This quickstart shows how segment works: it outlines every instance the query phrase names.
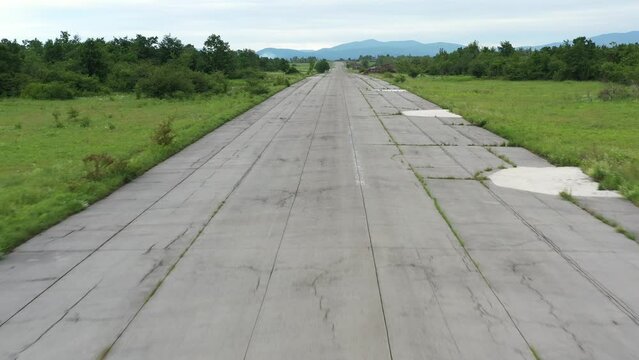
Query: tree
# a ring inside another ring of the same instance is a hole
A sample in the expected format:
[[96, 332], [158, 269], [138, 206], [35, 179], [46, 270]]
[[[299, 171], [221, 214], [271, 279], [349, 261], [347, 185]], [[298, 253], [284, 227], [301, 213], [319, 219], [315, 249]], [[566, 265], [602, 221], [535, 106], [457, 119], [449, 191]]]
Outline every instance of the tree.
[[219, 35], [213, 34], [206, 39], [202, 51], [205, 58], [205, 66], [204, 70], [209, 73], [217, 71], [221, 71], [227, 74], [227, 75], [233, 73], [236, 68], [236, 61], [235, 54], [231, 49], [228, 43], [223, 41]]
[[17, 76], [16, 76], [22, 67], [23, 62], [22, 47], [14, 41], [13, 42], [3, 38], [0, 42], [0, 96], [10, 95], [11, 96], [19, 94], [21, 82]]
[[132, 41], [131, 47], [136, 56], [140, 60], [149, 60], [154, 59], [156, 54], [157, 49], [158, 37], [146, 37], [142, 35], [138, 34]]
[[512, 44], [508, 41], [503, 41], [498, 48], [499, 53], [503, 56], [507, 57], [512, 56], [515, 52], [515, 50]]
[[65, 31], [62, 31], [59, 37], [55, 41], [49, 40], [43, 45], [44, 55], [45, 61], [51, 63], [62, 61], [66, 59], [70, 54], [73, 49], [79, 44], [80, 40], [77, 35], [71, 38], [69, 33]]
[[315, 58], [310, 58], [309, 61], [309, 67], [307, 71], [307, 74], [311, 74], [313, 70], [314, 68], [315, 70], [316, 60]]
[[323, 59], [319, 61], [318, 61], [315, 66], [315, 70], [319, 73], [323, 73], [329, 70], [330, 69], [330, 65], [327, 60]]
[[93, 39], [89, 38], [83, 43], [79, 49], [78, 61], [81, 72], [90, 76], [97, 76], [102, 81], [105, 79], [108, 73], [108, 66], [106, 58], [106, 54], [104, 49], [105, 43], [103, 39]]
[[572, 46], [568, 45], [565, 50], [564, 60], [568, 66], [572, 78], [579, 80], [589, 80], [594, 79], [597, 74], [598, 69], [597, 68], [597, 46], [593, 41], [584, 37], [580, 37], [573, 40]]
[[179, 58], [184, 48], [184, 46], [178, 38], [172, 37], [170, 35], [165, 35], [159, 45], [158, 49], [159, 59], [161, 63], [165, 63], [171, 60]]
[[237, 50], [238, 67], [242, 69], [251, 68], [258, 68], [260, 65], [260, 58], [258, 54], [254, 51], [249, 49]]

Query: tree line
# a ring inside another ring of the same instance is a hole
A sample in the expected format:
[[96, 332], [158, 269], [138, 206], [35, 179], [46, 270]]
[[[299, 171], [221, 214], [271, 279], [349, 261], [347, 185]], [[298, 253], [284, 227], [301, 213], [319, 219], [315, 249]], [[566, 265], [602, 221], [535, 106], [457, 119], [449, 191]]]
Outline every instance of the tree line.
[[115, 92], [135, 92], [142, 95], [160, 97], [168, 97], [201, 93], [217, 93], [226, 91], [228, 79], [253, 79], [263, 77], [260, 72], [280, 71], [287, 73], [299, 72], [287, 60], [263, 58], [252, 50], [247, 49], [234, 51], [219, 35], [210, 35], [200, 49], [169, 35], [162, 37], [137, 35], [133, 38], [121, 37], [106, 41], [102, 38], [89, 38], [82, 41], [79, 36], [72, 36], [63, 30], [59, 37], [42, 42], [38, 39], [19, 41], [4, 39], [0, 40], [0, 97], [23, 96], [40, 99], [62, 99]]
[[[449, 53], [443, 51], [434, 56], [402, 56], [398, 57], [380, 56], [376, 58], [376, 65], [392, 64], [398, 71], [416, 78], [419, 74], [438, 75], [470, 75], [480, 78], [501, 78], [513, 80], [594, 80], [614, 82], [625, 84], [639, 84], [639, 44], [613, 44], [609, 46], [598, 46], [591, 40], [580, 36], [571, 42], [567, 41], [558, 46], [546, 47], [540, 49], [516, 48], [508, 41], [503, 42], [497, 47], [481, 47], [475, 42]], [[372, 58], [361, 58], [360, 62], [369, 62]]]

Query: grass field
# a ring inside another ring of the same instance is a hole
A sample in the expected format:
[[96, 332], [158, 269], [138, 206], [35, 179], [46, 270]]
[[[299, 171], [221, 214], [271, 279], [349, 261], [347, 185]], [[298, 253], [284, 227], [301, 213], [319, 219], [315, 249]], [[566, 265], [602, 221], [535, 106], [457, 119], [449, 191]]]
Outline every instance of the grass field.
[[[599, 82], [578, 82], [481, 80], [470, 77], [421, 77], [414, 79], [407, 77], [405, 82], [395, 84], [415, 93], [474, 122], [508, 139], [513, 146], [522, 146], [546, 158], [555, 165], [578, 166], [601, 183], [602, 188], [618, 190], [637, 205], [639, 205], [639, 100], [628, 100], [602, 101], [596, 96], [607, 85]], [[387, 82], [395, 79], [391, 76], [382, 76]]]
[[303, 74], [307, 74], [309, 69], [310, 64], [308, 63], [292, 63], [290, 64]]
[[[282, 89], [285, 85], [275, 85], [273, 73], [264, 82], [269, 88], [269, 94], [253, 96], [242, 90], [243, 80], [233, 80], [228, 94], [182, 100], [136, 99], [134, 95], [118, 95], [86, 98], [64, 101], [51, 101], [16, 99], [0, 99], [0, 235], [0, 253], [6, 253], [27, 239], [105, 196], [129, 180], [231, 119], [262, 101], [272, 94]], [[94, 181], [87, 178], [88, 169], [82, 159], [91, 154], [107, 154], [121, 164]], [[171, 145], [165, 146], [153, 144], [151, 136], [160, 123], [172, 118], [172, 126], [175, 137]], [[286, 76], [292, 82], [302, 79], [303, 75]], [[69, 116], [76, 111], [77, 116]]]

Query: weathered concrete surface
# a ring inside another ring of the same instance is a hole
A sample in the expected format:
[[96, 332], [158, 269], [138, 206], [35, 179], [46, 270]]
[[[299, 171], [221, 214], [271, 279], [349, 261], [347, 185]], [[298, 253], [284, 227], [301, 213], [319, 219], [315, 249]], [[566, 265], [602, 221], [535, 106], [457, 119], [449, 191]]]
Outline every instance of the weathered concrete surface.
[[[289, 88], [189, 147], [106, 199], [30, 240], [0, 262], [0, 359], [30, 359], [176, 359], [535, 359], [635, 359], [639, 350], [639, 247], [578, 207], [557, 197], [506, 189], [476, 180], [492, 170], [513, 166], [547, 166], [543, 160], [520, 148], [498, 147], [504, 140], [459, 118], [401, 116], [402, 110], [439, 109], [436, 105], [404, 91], [376, 79], [346, 73], [339, 63], [328, 75], [310, 78]], [[632, 219], [637, 210], [624, 206], [619, 218]]]

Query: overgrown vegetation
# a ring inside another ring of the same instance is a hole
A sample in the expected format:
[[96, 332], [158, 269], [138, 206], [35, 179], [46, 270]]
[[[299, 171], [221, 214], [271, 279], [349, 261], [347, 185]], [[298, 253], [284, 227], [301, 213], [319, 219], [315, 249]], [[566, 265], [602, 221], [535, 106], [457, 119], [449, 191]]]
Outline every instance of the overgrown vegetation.
[[299, 71], [286, 60], [262, 58], [249, 49], [235, 51], [217, 35], [210, 35], [200, 50], [189, 44], [183, 44], [179, 39], [167, 35], [162, 38], [138, 35], [134, 38], [123, 37], [106, 41], [101, 38], [81, 40], [78, 36], [72, 36], [67, 32], [62, 32], [58, 38], [43, 42], [37, 39], [19, 42], [5, 39], [0, 40], [0, 97], [22, 96], [33, 99], [69, 99], [79, 96], [104, 95], [114, 92], [137, 92], [138, 96], [165, 98], [186, 98], [198, 93], [220, 94], [227, 90], [229, 79], [245, 78], [246, 72], [281, 72], [296, 75]]
[[[375, 60], [374, 65], [379, 66], [390, 64], [394, 66], [398, 72], [407, 74], [412, 78], [422, 75], [468, 75], [480, 78], [501, 78], [511, 80], [577, 80], [582, 81], [595, 80], [625, 84], [639, 84], [639, 44], [623, 44], [612, 46], [598, 46], [584, 36], [554, 47], [546, 47], [537, 50], [516, 48], [508, 41], [502, 42], [499, 47], [480, 47], [476, 41], [451, 53], [442, 52], [435, 56], [414, 57], [410, 56], [395, 57], [381, 56]], [[350, 63], [353, 67], [366, 68], [374, 60], [370, 57], [360, 58], [358, 63]]]
[[25, 240], [96, 201], [219, 126], [305, 76], [285, 59], [261, 59], [251, 50], [232, 51], [218, 36], [212, 35], [200, 51], [167, 35], [160, 41], [154, 37], [119, 38], [107, 42], [101, 39], [88, 39], [83, 42], [64, 33], [59, 38], [42, 43], [36, 39], [20, 43], [4, 40], [0, 44], [0, 182], [0, 254], [11, 250]]
[[323, 59], [322, 59], [315, 64], [315, 70], [319, 73], [324, 73], [330, 69], [330, 65], [327, 60]]
[[171, 144], [175, 136], [172, 126], [172, 119], [168, 119], [168, 120], [160, 122], [160, 124], [156, 128], [152, 136], [152, 139], [155, 144], [163, 146], [167, 146]]
[[[120, 94], [111, 96], [87, 97], [64, 101], [38, 100], [12, 98], [0, 100], [0, 205], [0, 253], [7, 252], [25, 240], [103, 197], [222, 124], [254, 106], [286, 85], [275, 85], [275, 76], [285, 76], [292, 82], [301, 79], [302, 75], [269, 74], [263, 80], [268, 92], [262, 95], [253, 95], [245, 92], [245, 81], [241, 79], [230, 79], [228, 93], [210, 97], [196, 96], [189, 100], [163, 99], [136, 99], [135, 94]], [[90, 119], [90, 126], [82, 127], [83, 119]]]
[[588, 81], [579, 82], [571, 81], [560, 82], [552, 81], [511, 81], [475, 79], [469, 76], [421, 76], [417, 78], [408, 77], [403, 83], [397, 82], [395, 74], [384, 74], [383, 78], [457, 113], [474, 123], [507, 138], [511, 146], [522, 146], [545, 157], [556, 166], [578, 166], [600, 183], [602, 189], [617, 190], [639, 206], [639, 124], [639, 100], [632, 98], [617, 99], [613, 101], [602, 100], [598, 95], [610, 88], [610, 84]]

